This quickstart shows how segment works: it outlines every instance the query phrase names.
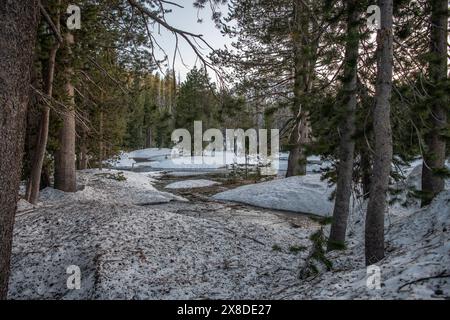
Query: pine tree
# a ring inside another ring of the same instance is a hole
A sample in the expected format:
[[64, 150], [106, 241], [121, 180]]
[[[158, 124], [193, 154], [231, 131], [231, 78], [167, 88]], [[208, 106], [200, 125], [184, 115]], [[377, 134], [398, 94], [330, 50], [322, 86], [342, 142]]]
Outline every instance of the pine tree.
[[426, 205], [430, 203], [437, 194], [444, 190], [445, 184], [444, 177], [449, 175], [445, 168], [446, 154], [446, 139], [449, 135], [449, 126], [448, 121], [449, 103], [448, 94], [449, 90], [448, 79], [448, 0], [431, 0], [431, 28], [430, 51], [428, 76], [431, 83], [429, 93], [432, 98], [430, 102], [431, 106], [427, 121], [427, 132], [425, 138], [427, 148], [424, 157], [422, 179], [422, 192], [425, 196], [421, 205]]
[[[27, 199], [31, 204], [36, 204], [38, 200], [39, 192], [41, 185], [41, 178], [46, 152], [49, 132], [50, 112], [50, 106], [45, 104], [41, 113], [41, 120], [38, 133], [35, 153], [33, 157], [34, 159], [27, 188]], [[61, 1], [57, 1], [55, 10], [56, 12], [54, 22], [55, 29], [54, 40], [50, 50], [46, 70], [46, 74], [44, 86], [45, 94], [47, 99], [52, 99], [53, 95], [56, 61], [56, 56], [61, 45], [60, 31], [61, 32], [60, 22], [61, 16], [60, 12], [61, 8]], [[53, 19], [50, 15], [48, 19]]]
[[376, 104], [373, 114], [374, 120], [375, 150], [370, 196], [367, 212], [366, 220], [365, 235], [366, 264], [369, 265], [375, 264], [384, 258], [384, 219], [387, 202], [387, 195], [393, 154], [392, 145], [392, 136], [390, 110], [390, 104], [392, 85], [393, 63], [393, 0], [379, 0], [379, 6], [381, 10], [381, 27], [378, 32], [377, 41], [378, 46], [377, 55], [377, 82], [375, 98]]
[[77, 192], [76, 171], [76, 148], [75, 144], [76, 140], [76, 118], [75, 89], [73, 81], [74, 74], [72, 52], [72, 47], [75, 42], [74, 36], [71, 32], [67, 31], [64, 37], [65, 41], [64, 41], [66, 56], [64, 73], [65, 87], [65, 102], [66, 106], [62, 116], [62, 125], [59, 134], [59, 144], [57, 152], [55, 154], [55, 170], [54, 179], [55, 188], [67, 192]]
[[39, 11], [38, 0], [24, 0], [22, 1], [1, 1], [0, 6], [0, 84], [0, 154], [2, 158], [0, 165], [0, 183], [2, 191], [0, 193], [0, 300], [7, 298], [13, 230], [21, 172], [21, 157], [24, 146], [24, 136], [27, 105], [29, 101], [31, 72], [38, 24], [38, 15]]
[[336, 196], [332, 227], [328, 247], [330, 250], [343, 247], [345, 243], [347, 225], [350, 206], [350, 200], [352, 188], [355, 145], [355, 117], [357, 102], [357, 81], [359, 46], [359, 29], [360, 25], [359, 21], [360, 13], [359, 1], [350, 0], [346, 1], [347, 23], [347, 35], [344, 65], [343, 88], [343, 111], [340, 115], [341, 123], [340, 134], [341, 132], [340, 152]]

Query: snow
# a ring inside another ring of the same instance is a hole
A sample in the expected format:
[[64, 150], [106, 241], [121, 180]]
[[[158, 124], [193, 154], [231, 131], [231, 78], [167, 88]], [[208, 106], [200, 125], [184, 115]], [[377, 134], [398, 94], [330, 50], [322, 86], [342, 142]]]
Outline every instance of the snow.
[[364, 247], [361, 235], [355, 233], [351, 236], [349, 248], [344, 252], [335, 252], [327, 255], [334, 263], [333, 271], [324, 273], [317, 278], [308, 280], [301, 283], [293, 290], [288, 290], [282, 298], [297, 299], [430, 299], [442, 299], [450, 296], [450, 191], [445, 191], [438, 196], [431, 206], [406, 215], [394, 216], [392, 223], [386, 229], [386, 258], [376, 265], [381, 269], [381, 290], [372, 290], [367, 287], [367, 269], [364, 264]]
[[[123, 172], [127, 180], [117, 181], [105, 173], [118, 177], [119, 171], [104, 171], [92, 170], [79, 173], [80, 192], [69, 194], [47, 190], [42, 197], [43, 204], [31, 212], [17, 216], [14, 237], [9, 297], [14, 299], [269, 299], [297, 277], [296, 271], [308, 252], [291, 253], [290, 246], [310, 246], [309, 235], [318, 228], [315, 223], [304, 217], [299, 217], [291, 221], [268, 212], [242, 207], [228, 206], [218, 203], [197, 203], [174, 201], [163, 204], [155, 204], [162, 198], [170, 201], [174, 196], [155, 190], [151, 184], [152, 180], [145, 175]], [[69, 290], [66, 285], [68, 277], [65, 270], [73, 264], [81, 269], [81, 290]], [[144, 201], [155, 205], [140, 205], [144, 193], [148, 194]], [[281, 247], [281, 251], [272, 250], [275, 243]]]
[[333, 202], [329, 200], [333, 192], [333, 188], [328, 187], [327, 183], [321, 180], [321, 175], [317, 174], [293, 177], [284, 179], [280, 179], [253, 185], [244, 186], [215, 195], [214, 199], [248, 204], [260, 207], [281, 210], [325, 216], [331, 216], [333, 209]]
[[196, 176], [202, 176], [210, 174], [210, 172], [206, 171], [201, 172], [195, 171], [174, 171], [172, 172], [167, 172], [166, 175], [172, 177], [179, 177], [177, 178]]
[[[334, 208], [334, 204], [331, 200], [335, 186], [329, 186], [327, 182], [321, 180], [321, 175], [312, 173], [305, 176], [300, 176], [283, 179], [279, 179], [254, 185], [243, 186], [238, 188], [220, 193], [214, 196], [215, 200], [229, 201], [247, 204], [265, 208], [312, 214], [322, 216], [331, 216]], [[398, 194], [391, 196], [392, 204], [390, 214], [386, 215], [388, 220], [394, 215], [398, 216], [408, 214], [412, 210], [420, 208], [420, 201], [415, 197], [411, 196], [410, 190], [421, 190], [421, 184], [422, 168], [421, 159], [419, 159], [402, 168], [402, 172], [406, 177], [406, 179], [395, 184], [394, 188], [400, 191]], [[355, 213], [354, 217], [356, 221], [361, 221], [361, 217], [357, 217], [356, 214], [363, 215], [366, 204], [352, 198], [351, 208]], [[322, 170], [328, 163], [321, 163], [320, 157], [315, 156], [309, 157], [310, 166], [318, 165]], [[446, 182], [446, 189], [450, 189], [450, 178]], [[385, 221], [389, 224], [391, 221]]]
[[21, 212], [34, 209], [35, 207], [34, 205], [23, 199], [20, 199], [17, 205], [17, 212]]
[[187, 180], [175, 182], [170, 184], [165, 187], [167, 189], [183, 189], [202, 188], [214, 186], [220, 184], [220, 183], [214, 181], [201, 179], [202, 180]]
[[148, 162], [141, 164], [149, 167], [154, 169], [165, 170], [184, 170], [182, 171], [191, 170], [215, 170], [219, 169], [226, 168], [226, 165], [222, 163], [211, 163], [203, 162], [203, 157], [188, 157], [190, 158], [167, 159], [167, 160], [152, 162]]
[[151, 149], [147, 149], [139, 150], [131, 152], [129, 157], [132, 158], [142, 159], [153, 160], [157, 161], [163, 159], [169, 158], [171, 156], [172, 150], [173, 149], [164, 148], [160, 149], [156, 148], [149, 148]]
[[116, 159], [112, 159], [106, 162], [114, 168], [121, 168], [123, 169], [128, 168], [132, 168], [142, 161], [144, 162], [157, 161], [162, 161], [170, 158], [173, 150], [165, 148], [161, 149], [155, 148], [148, 148], [150, 149], [145, 149], [128, 152], [121, 152]]
[[[231, 169], [234, 165], [254, 167], [267, 165], [270, 161], [261, 159], [255, 156], [246, 157], [238, 156], [234, 153], [229, 151], [219, 152], [212, 154], [205, 152], [203, 156], [182, 157], [172, 156], [177, 153], [174, 150], [165, 148], [163, 149], [152, 148], [127, 152], [123, 152], [117, 157], [106, 162], [107, 164], [116, 169], [145, 168], [149, 170], [162, 170], [172, 172], [182, 171], [183, 172], [191, 172], [191, 175], [204, 172], [208, 172]], [[332, 166], [331, 162], [322, 160], [320, 156], [313, 155], [308, 158], [307, 173], [321, 173]], [[283, 175], [287, 171], [288, 163], [289, 153], [279, 153], [278, 167], [279, 175]]]
[[[408, 175], [406, 180], [406, 184], [409, 189], [420, 190], [418, 191], [422, 190], [422, 186], [421, 183], [423, 166], [421, 162], [418, 164], [412, 165], [410, 170], [408, 170]], [[446, 188], [449, 189], [450, 187], [450, 179], [446, 179]], [[450, 171], [450, 165], [447, 162], [446, 166]]]
[[[273, 210], [285, 210], [327, 216], [332, 213], [333, 204], [329, 199], [334, 189], [321, 179], [319, 174], [275, 180], [228, 191], [214, 197], [221, 200], [190, 201], [170, 193], [157, 190], [154, 185], [162, 173], [137, 173], [114, 170], [86, 170], [78, 173], [79, 192], [66, 193], [49, 188], [42, 192], [39, 205], [34, 206], [21, 199], [15, 225], [9, 297], [13, 299], [368, 299], [445, 299], [450, 297], [450, 191], [442, 192], [430, 206], [422, 209], [414, 201], [405, 207], [397, 203], [390, 206], [386, 216], [386, 257], [380, 263], [382, 287], [379, 291], [367, 288], [367, 270], [364, 259], [364, 205], [355, 205], [349, 218], [347, 250], [325, 254], [333, 264], [332, 270], [306, 279], [299, 279], [300, 269], [307, 264], [312, 249], [311, 235], [322, 228], [325, 235], [329, 234], [329, 226], [320, 226], [306, 215], [285, 213]], [[78, 265], [82, 273], [82, 289], [73, 291], [66, 288], [67, 266]], [[417, 185], [420, 180], [420, 170], [416, 165], [405, 169], [408, 176], [405, 184], [398, 184], [398, 188]], [[202, 180], [189, 180], [178, 182], [191, 187]], [[234, 202], [249, 204], [274, 209], [259, 209]], [[306, 248], [296, 253], [291, 252], [293, 247]]]
[[80, 191], [72, 194], [49, 188], [43, 190], [40, 194], [40, 201], [46, 203], [63, 202], [69, 199], [73, 201], [101, 201], [109, 203], [113, 203], [142, 205], [156, 203], [166, 203], [172, 201], [186, 201], [182, 198], [171, 194], [158, 191], [153, 185], [154, 180], [153, 175], [123, 171], [111, 170], [98, 170], [94, 169], [79, 172], [78, 177], [78, 183], [82, 186]]
[[215, 152], [214, 154], [206, 153], [202, 156], [182, 157], [174, 156], [164, 160], [158, 161], [146, 162], [145, 165], [155, 169], [178, 170], [184, 170], [197, 171], [206, 170], [208, 171], [228, 168], [234, 165], [238, 165], [242, 166], [246, 165], [251, 166], [256, 166], [262, 163], [256, 156], [245, 157], [237, 156], [232, 152]]
[[137, 163], [131, 158], [129, 153], [121, 152], [118, 156], [114, 158], [107, 161], [106, 160], [106, 164], [114, 168], [131, 168]]
[[[368, 270], [365, 266], [364, 247], [365, 203], [354, 202], [349, 219], [347, 250], [343, 252], [335, 252], [327, 254], [328, 259], [334, 263], [332, 271], [323, 273], [314, 278], [294, 281], [278, 298], [283, 299], [441, 299], [450, 296], [450, 191], [445, 191], [428, 207], [420, 210], [420, 204], [418, 200], [392, 204], [386, 215], [386, 258], [377, 265], [381, 268], [382, 290], [372, 290], [367, 287], [367, 274]], [[216, 195], [215, 199], [247, 203], [252, 205], [291, 211], [295, 208], [309, 207], [298, 211], [318, 214], [321, 210], [312, 208], [315, 202], [323, 204], [332, 192], [325, 183], [319, 180], [320, 175], [309, 175], [307, 176], [276, 180], [253, 186], [242, 187]], [[420, 160], [403, 169], [407, 180], [396, 185], [406, 199], [407, 190], [413, 188], [420, 190], [421, 170]], [[325, 236], [329, 234], [329, 225], [323, 229]], [[445, 186], [449, 189], [449, 179]]]
[[[332, 168], [333, 164], [329, 161], [323, 161], [321, 157], [316, 155], [312, 155], [307, 158], [307, 163], [306, 170], [308, 174], [321, 173], [322, 173], [326, 170]], [[281, 175], [285, 174], [288, 168], [288, 165], [289, 153], [280, 153], [279, 170]]]

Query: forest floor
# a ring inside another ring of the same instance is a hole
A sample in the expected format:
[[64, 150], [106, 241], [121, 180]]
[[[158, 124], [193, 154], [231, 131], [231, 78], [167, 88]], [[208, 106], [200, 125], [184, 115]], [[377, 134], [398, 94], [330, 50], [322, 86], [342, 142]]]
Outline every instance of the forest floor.
[[[348, 249], [342, 252], [332, 253], [314, 261], [320, 254], [313, 249], [317, 243], [312, 241], [310, 236], [328, 232], [328, 226], [322, 225], [319, 217], [218, 200], [212, 197], [218, 193], [244, 194], [247, 188], [259, 181], [251, 178], [234, 181], [215, 175], [202, 174], [200, 178], [188, 174], [140, 173], [112, 170], [87, 170], [79, 173], [80, 192], [68, 194], [51, 189], [43, 190], [40, 204], [34, 207], [21, 200], [15, 228], [10, 295], [11, 299], [365, 299], [407, 299], [422, 298], [448, 299], [450, 295], [450, 204], [450, 192], [443, 193], [432, 206], [423, 210], [413, 210], [391, 217], [387, 233], [387, 258], [380, 263], [382, 285], [378, 291], [367, 287], [367, 270], [364, 265], [363, 225], [357, 216], [352, 217]], [[68, 290], [66, 269], [73, 265], [81, 268], [81, 290]], [[271, 182], [266, 182], [259, 186], [261, 192], [271, 188]], [[319, 274], [304, 275], [312, 264]], [[326, 271], [327, 261], [332, 262], [331, 270]]]
[[[43, 191], [40, 206], [32, 208], [22, 201], [15, 228], [10, 298], [15, 299], [257, 299], [276, 298], [278, 292], [297, 279], [299, 269], [309, 252], [292, 249], [311, 247], [309, 237], [318, 227], [317, 223], [305, 216], [289, 216], [273, 211], [226, 203], [201, 201], [199, 196], [197, 201], [188, 201], [182, 197], [159, 191], [152, 185], [158, 182], [146, 174], [112, 171], [86, 171], [79, 173], [79, 183], [82, 190], [75, 194], [68, 194], [50, 189]], [[68, 290], [66, 284], [68, 276], [65, 270], [72, 265], [79, 266], [82, 274], [82, 290]]]

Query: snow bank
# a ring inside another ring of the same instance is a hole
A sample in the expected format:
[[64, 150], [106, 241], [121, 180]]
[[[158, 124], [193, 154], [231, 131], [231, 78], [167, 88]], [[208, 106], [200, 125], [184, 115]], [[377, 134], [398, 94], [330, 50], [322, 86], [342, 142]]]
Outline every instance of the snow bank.
[[35, 209], [33, 208], [37, 207], [27, 201], [23, 199], [21, 199], [18, 201], [17, 208], [17, 212], [20, 212]]
[[177, 182], [169, 184], [164, 188], [168, 189], [183, 189], [202, 188], [214, 186], [220, 184], [220, 183], [214, 181], [206, 180], [185, 180]]
[[328, 187], [327, 183], [321, 180], [321, 175], [315, 174], [313, 175], [301, 176], [284, 179], [275, 180], [254, 185], [250, 185], [241, 187], [215, 195], [213, 199], [243, 203], [265, 208], [297, 212], [325, 216], [331, 216], [333, 209], [333, 203], [330, 199], [333, 189]]
[[67, 193], [50, 188], [43, 190], [40, 195], [40, 201], [45, 203], [54, 202], [61, 202], [69, 200], [76, 201], [102, 201], [110, 203], [115, 203], [141, 205], [156, 203], [165, 203], [176, 200], [181, 201], [185, 201], [185, 199], [169, 193], [158, 191], [151, 183], [155, 181], [151, 175], [147, 174], [113, 170], [86, 170], [78, 173], [78, 182], [81, 190], [75, 193]]

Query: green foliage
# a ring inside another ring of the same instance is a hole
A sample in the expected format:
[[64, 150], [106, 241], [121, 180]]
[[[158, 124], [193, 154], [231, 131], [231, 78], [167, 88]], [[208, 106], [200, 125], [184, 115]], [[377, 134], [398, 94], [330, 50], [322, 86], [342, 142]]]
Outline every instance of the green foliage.
[[278, 245], [276, 244], [272, 246], [272, 250], [276, 252], [281, 252], [282, 250], [282, 248]]
[[103, 177], [110, 180], [114, 180], [119, 182], [123, 182], [128, 180], [127, 179], [123, 172], [119, 172], [117, 173], [102, 173], [96, 174], [96, 176], [101, 177]]
[[331, 271], [333, 265], [331, 261], [326, 257], [326, 253], [327, 239], [324, 234], [324, 230], [320, 228], [320, 230], [313, 234], [310, 238], [313, 244], [310, 255], [307, 259], [305, 264], [300, 271], [300, 278], [305, 279], [317, 276], [322, 268], [323, 266], [326, 271]]
[[307, 247], [303, 246], [291, 246], [289, 249], [290, 253], [294, 254], [298, 254], [299, 253], [307, 250]]
[[331, 225], [333, 221], [333, 217], [316, 217], [311, 216], [310, 219], [313, 221], [318, 223], [322, 226]]
[[175, 108], [175, 124], [176, 128], [186, 128], [193, 134], [193, 129], [194, 121], [202, 121], [204, 129], [212, 128], [216, 128], [218, 125], [217, 117], [219, 108], [219, 102], [216, 96], [216, 90], [205, 70], [198, 69], [195, 67], [188, 73], [186, 81], [181, 84]]
[[328, 241], [328, 250], [331, 251], [343, 251], [347, 249], [347, 245], [346, 244], [342, 242], [332, 241]]

